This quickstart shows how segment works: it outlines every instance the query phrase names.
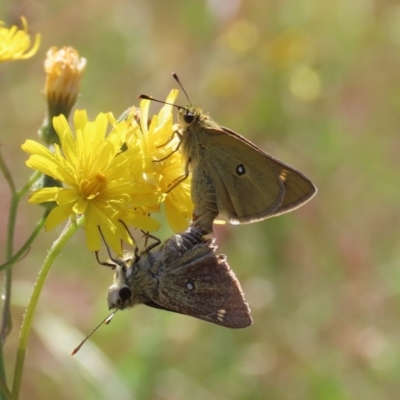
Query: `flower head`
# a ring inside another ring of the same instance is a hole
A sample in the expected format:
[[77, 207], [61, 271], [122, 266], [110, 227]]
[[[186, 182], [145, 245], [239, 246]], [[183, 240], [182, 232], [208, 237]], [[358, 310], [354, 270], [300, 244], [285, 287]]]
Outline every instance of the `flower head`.
[[79, 56], [78, 52], [72, 47], [65, 46], [60, 49], [53, 47], [49, 49], [46, 55], [46, 59], [44, 64], [44, 68], [46, 73], [45, 94], [49, 110], [49, 119], [51, 122], [53, 117], [62, 114], [67, 117], [76, 101], [79, 93], [81, 80], [86, 64], [86, 59]]
[[[186, 229], [191, 219], [193, 210], [193, 205], [190, 194], [191, 182], [189, 177], [179, 183], [180, 178], [184, 177], [185, 173], [185, 162], [180, 152], [174, 152], [179, 143], [179, 138], [174, 133], [174, 129], [172, 121], [172, 105], [165, 104], [159, 113], [152, 118], [150, 124], [148, 122], [149, 108], [150, 100], [142, 100], [140, 106], [140, 119], [139, 124], [136, 118], [131, 118], [131, 125], [133, 129], [127, 134], [126, 141], [128, 148], [132, 149], [139, 146], [145, 156], [145, 171], [147, 181], [159, 186], [161, 191], [166, 194], [165, 203], [165, 210], [167, 221], [174, 231], [178, 232]], [[166, 100], [167, 103], [173, 104], [178, 94], [178, 90], [172, 90]]]
[[[140, 148], [131, 148], [126, 151], [120, 151], [130, 128], [125, 120], [117, 124], [111, 113], [106, 114], [100, 113], [94, 121], [88, 121], [86, 111], [77, 110], [74, 115], [75, 138], [66, 119], [63, 115], [54, 118], [53, 123], [60, 140], [60, 145], [54, 144], [54, 153], [36, 141], [28, 140], [22, 145], [22, 149], [31, 155], [26, 164], [63, 183], [64, 187], [50, 187], [40, 189], [32, 193], [29, 202], [35, 204], [52, 201], [58, 204], [50, 213], [46, 222], [46, 229], [49, 230], [70, 217], [81, 215], [85, 216], [85, 229], [88, 247], [92, 251], [99, 250], [101, 242], [99, 233], [100, 229], [109, 245], [116, 253], [121, 254], [121, 240], [127, 242], [131, 241], [125, 228], [121, 221], [147, 231], [153, 231], [159, 228], [159, 223], [149, 216], [149, 212], [161, 202], [164, 196], [160, 193], [158, 186], [148, 182], [143, 178], [144, 168], [143, 155]], [[113, 128], [110, 134], [105, 136], [109, 122]]]
[[0, 62], [30, 58], [37, 52], [40, 42], [40, 35], [37, 33], [32, 49], [28, 50], [31, 45], [31, 40], [28, 34], [28, 26], [25, 18], [21, 17], [23, 28], [23, 30], [19, 30], [15, 25], [8, 29], [3, 27], [4, 22], [0, 21]]

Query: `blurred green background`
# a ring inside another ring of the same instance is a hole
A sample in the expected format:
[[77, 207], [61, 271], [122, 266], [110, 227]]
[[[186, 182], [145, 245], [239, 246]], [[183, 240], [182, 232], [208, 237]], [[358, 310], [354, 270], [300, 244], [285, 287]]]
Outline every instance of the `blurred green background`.
[[[400, 139], [400, 7], [398, 1], [348, 0], [319, 1], [315, 0], [213, 0], [203, 1], [105, 0], [33, 1], [3, 0], [0, 4], [0, 18], [9, 26], [25, 15], [32, 33], [42, 33], [42, 43], [38, 54], [30, 60], [0, 64], [1, 108], [1, 149], [19, 186], [30, 176], [20, 144], [27, 138], [35, 138], [45, 112], [43, 59], [49, 46], [73, 45], [88, 62], [77, 108], [86, 108], [92, 119], [100, 110], [118, 115], [144, 93], [163, 99], [175, 84], [170, 74], [177, 71], [192, 101], [207, 110], [219, 123], [242, 134], [279, 159], [296, 167], [312, 179], [320, 191], [309, 204], [290, 214], [248, 226], [218, 226], [215, 230], [220, 252], [228, 255], [229, 263], [239, 277], [251, 307], [254, 325], [241, 331], [230, 330], [192, 318], [139, 306], [117, 314], [112, 323], [99, 329], [74, 358], [69, 353], [107, 314], [106, 292], [112, 280], [111, 272], [98, 264], [85, 247], [82, 231], [70, 242], [53, 267], [40, 301], [27, 353], [21, 399], [107, 399], [176, 400], [180, 399], [295, 400], [399, 399], [400, 387], [400, 215], [399, 211]], [[9, 378], [12, 372], [22, 315], [40, 266], [58, 231], [41, 234], [27, 256], [14, 267], [13, 329], [5, 347]], [[41, 208], [23, 203], [19, 215], [16, 245], [23, 243], [42, 213]], [[1, 177], [1, 244], [5, 240], [10, 191]], [[157, 235], [164, 240], [172, 234], [166, 228]], [[179, 104], [187, 103], [181, 94]], [[153, 103], [154, 114], [160, 107]]]

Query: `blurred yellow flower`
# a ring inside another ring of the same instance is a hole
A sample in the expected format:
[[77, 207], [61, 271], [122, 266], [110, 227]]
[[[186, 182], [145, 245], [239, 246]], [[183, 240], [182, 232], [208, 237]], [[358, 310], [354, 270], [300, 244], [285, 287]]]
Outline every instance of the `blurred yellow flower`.
[[[174, 187], [178, 179], [184, 175], [184, 167], [185, 163], [180, 152], [173, 152], [177, 147], [179, 143], [179, 138], [174, 133], [174, 129], [172, 121], [172, 112], [173, 106], [167, 104], [163, 106], [158, 115], [154, 115], [149, 125], [148, 121], [149, 109], [150, 100], [142, 100], [140, 104], [140, 123], [133, 117], [130, 121], [133, 128], [127, 135], [126, 141], [128, 148], [132, 149], [139, 146], [145, 156], [145, 163], [146, 179], [153, 184], [159, 186], [161, 191], [166, 194], [165, 203], [165, 210], [168, 223], [175, 232], [179, 232], [187, 228], [192, 218], [193, 206], [190, 195], [191, 181], [189, 177]], [[172, 90], [165, 101], [168, 103], [174, 103], [178, 95], [178, 90]]]
[[40, 35], [37, 34], [32, 48], [28, 50], [31, 45], [31, 39], [27, 32], [28, 30], [28, 26], [25, 18], [21, 17], [23, 28], [23, 30], [19, 30], [15, 25], [8, 29], [3, 27], [4, 22], [0, 21], [0, 62], [31, 58], [37, 51], [40, 44]]
[[[86, 111], [78, 109], [74, 115], [75, 138], [66, 119], [63, 115], [54, 118], [53, 123], [60, 140], [60, 146], [54, 144], [54, 153], [36, 141], [28, 140], [22, 145], [22, 149], [31, 155], [26, 163], [28, 167], [35, 169], [63, 183], [65, 187], [50, 187], [40, 189], [32, 193], [29, 202], [35, 204], [54, 201], [58, 204], [50, 213], [46, 222], [46, 229], [49, 230], [69, 218], [78, 215], [85, 215], [85, 229], [88, 248], [92, 251], [99, 250], [101, 243], [99, 227], [108, 244], [117, 254], [122, 254], [121, 241], [132, 242], [121, 220], [128, 224], [134, 224], [137, 228], [148, 231], [155, 231], [161, 225], [148, 215], [148, 210], [157, 206], [164, 196], [160, 192], [157, 185], [145, 181], [143, 155], [139, 147], [133, 147], [125, 151], [121, 152], [129, 126], [126, 120], [117, 124], [111, 113], [100, 113], [94, 121], [88, 121]], [[111, 134], [105, 136], [109, 122], [113, 127]]]
[[76, 101], [80, 90], [80, 85], [82, 77], [86, 64], [86, 58], [79, 57], [79, 53], [72, 47], [65, 46], [60, 49], [56, 47], [52, 47], [48, 50], [44, 64], [44, 68], [46, 73], [45, 94], [49, 110], [49, 118], [51, 122], [53, 117], [62, 114], [67, 117]]
[[260, 47], [259, 50], [259, 56], [268, 63], [272, 63], [276, 68], [285, 68], [295, 66], [300, 63], [307, 63], [309, 64], [313, 62], [315, 58], [315, 46], [313, 42], [313, 38], [303, 31], [295, 29], [285, 31]]

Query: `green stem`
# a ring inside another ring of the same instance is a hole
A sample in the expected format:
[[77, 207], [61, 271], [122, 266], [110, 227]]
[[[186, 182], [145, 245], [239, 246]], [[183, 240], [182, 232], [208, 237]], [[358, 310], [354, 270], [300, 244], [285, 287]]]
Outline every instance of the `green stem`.
[[[3, 292], [4, 304], [3, 302], [2, 316], [0, 330], [0, 335], [1, 345], [3, 346], [5, 342], [6, 338], [11, 330], [11, 313], [10, 309], [11, 297], [12, 269], [7, 269], [5, 276], [5, 280]], [[14, 192], [12, 197], [8, 221], [7, 233], [6, 254], [6, 258], [7, 260], [11, 258], [13, 253], [13, 245], [16, 220], [18, 206], [19, 202], [18, 198]]]
[[[0, 378], [7, 388], [4, 361], [3, 347], [6, 336], [11, 328], [10, 307], [11, 284], [12, 278], [11, 269], [6, 271], [3, 296], [4, 300], [2, 311], [2, 316], [0, 328]], [[6, 259], [9, 259], [12, 255], [13, 242], [16, 212], [15, 212], [18, 201], [16, 198], [16, 188], [10, 170], [9, 170], [1, 153], [0, 154], [0, 168], [10, 188], [11, 194], [11, 199], [10, 214], [8, 220], [6, 248]], [[5, 400], [6, 396], [6, 392], [3, 389], [0, 394], [1, 400]]]
[[5, 383], [1, 378], [0, 381], [0, 390], [2, 395], [5, 400], [11, 400], [11, 394], [7, 387]]
[[44, 175], [41, 172], [37, 171], [35, 171], [31, 176], [26, 183], [16, 194], [17, 198], [18, 196], [18, 202], [26, 192], [28, 192], [36, 181]]
[[[8, 260], [8, 265], [12, 265], [9, 259], [13, 259], [12, 255], [17, 212], [19, 202], [23, 195], [29, 190], [36, 180], [40, 177], [41, 173], [37, 172], [33, 173], [27, 183], [17, 192], [10, 170], [9, 170], [1, 153], [0, 154], [0, 168], [10, 188], [11, 193], [10, 210], [7, 229], [6, 256], [6, 260]], [[1, 400], [8, 398], [10, 398], [6, 383], [6, 376], [4, 363], [3, 346], [8, 335], [11, 329], [11, 313], [10, 308], [11, 298], [12, 270], [8, 269], [5, 275], [4, 290], [3, 295], [4, 301], [2, 311], [2, 317], [0, 327], [0, 390], [1, 388], [0, 396]], [[31, 236], [31, 241], [35, 238]]]
[[35, 228], [30, 236], [21, 248], [10, 258], [4, 263], [0, 266], [0, 271], [4, 270], [4, 269], [8, 268], [18, 261], [28, 250], [31, 244], [39, 233], [40, 233], [45, 223], [48, 214], [47, 210], [40, 220], [39, 220]]
[[14, 373], [14, 378], [12, 392], [12, 399], [17, 400], [19, 395], [26, 351], [28, 339], [32, 324], [33, 318], [39, 299], [41, 292], [50, 269], [58, 255], [68, 241], [75, 233], [79, 227], [83, 225], [85, 219], [82, 217], [75, 223], [69, 222], [57, 240], [53, 245], [48, 254], [39, 273], [32, 292], [23, 321], [21, 329]]
[[[4, 299], [1, 322], [0, 330], [0, 334], [1, 346], [4, 346], [6, 339], [12, 328], [11, 313], [10, 307], [11, 301], [12, 272], [12, 268], [6, 270], [5, 277], [5, 281], [2, 295]], [[3, 372], [3, 367], [1, 367], [1, 368]]]
[[5, 162], [1, 153], [0, 151], [0, 169], [2, 172], [6, 180], [10, 187], [12, 195], [16, 194], [16, 190], [14, 182], [12, 178], [12, 176]]
[[[3, 174], [10, 188], [11, 193], [10, 208], [7, 227], [6, 254], [6, 264], [2, 269], [12, 266], [16, 262], [20, 256], [19, 251], [17, 257], [13, 257], [13, 251], [15, 230], [18, 206], [20, 201], [23, 196], [42, 175], [39, 171], [34, 172], [25, 185], [17, 192], [16, 187], [11, 173], [6, 164], [0, 151], [0, 170]], [[3, 348], [6, 339], [12, 328], [11, 319], [11, 311], [10, 307], [11, 303], [12, 275], [12, 269], [8, 268], [5, 273], [4, 286], [2, 296], [4, 300], [1, 313], [2, 316], [0, 324], [0, 400], [7, 400], [12, 397], [7, 387]], [[40, 230], [38, 225], [23, 247], [27, 248], [37, 235]], [[22, 255], [26, 249], [20, 249]]]

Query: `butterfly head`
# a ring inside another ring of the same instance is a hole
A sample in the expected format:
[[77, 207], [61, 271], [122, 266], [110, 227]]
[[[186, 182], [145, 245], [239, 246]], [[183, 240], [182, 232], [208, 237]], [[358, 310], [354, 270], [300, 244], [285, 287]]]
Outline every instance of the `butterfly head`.
[[178, 121], [179, 123], [184, 129], [192, 125], [197, 122], [202, 114], [202, 112], [200, 108], [196, 107], [189, 105], [191, 106], [185, 107], [178, 107]]
[[109, 309], [124, 309], [133, 305], [134, 300], [133, 297], [133, 292], [131, 288], [127, 285], [128, 279], [128, 275], [131, 270], [130, 262], [125, 263], [121, 261], [116, 265], [114, 278], [114, 282], [108, 290], [107, 299]]

